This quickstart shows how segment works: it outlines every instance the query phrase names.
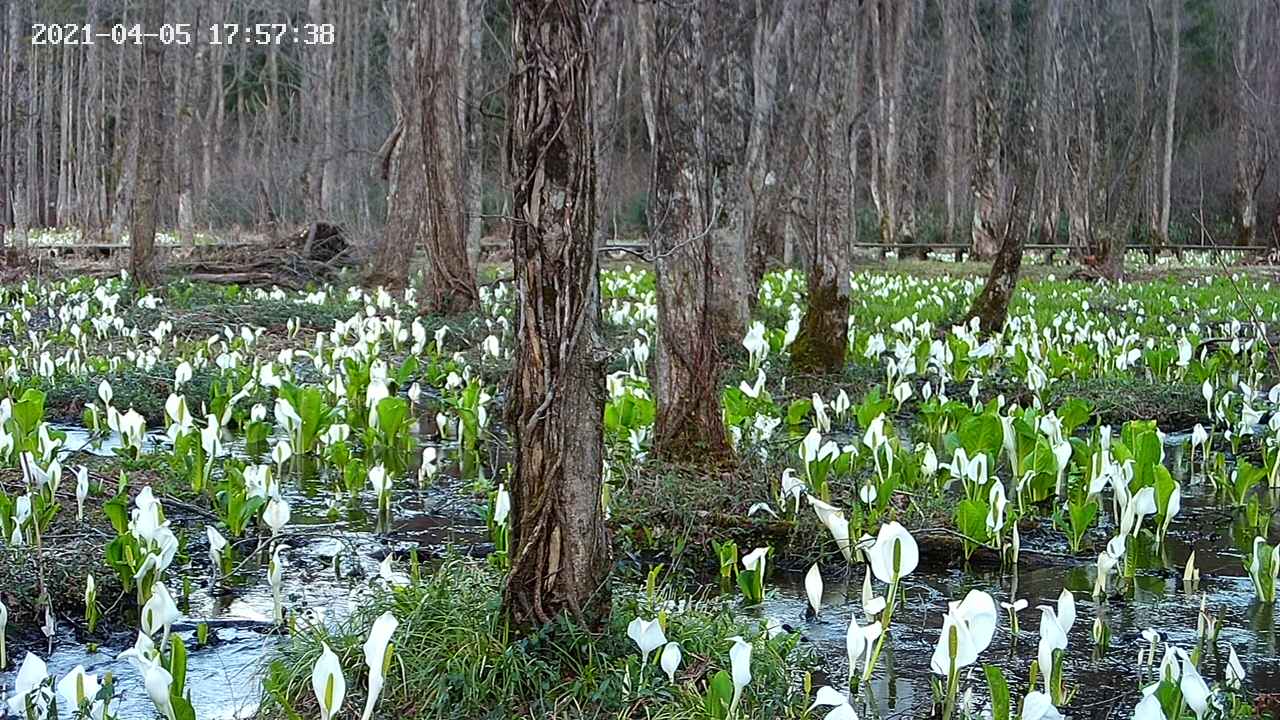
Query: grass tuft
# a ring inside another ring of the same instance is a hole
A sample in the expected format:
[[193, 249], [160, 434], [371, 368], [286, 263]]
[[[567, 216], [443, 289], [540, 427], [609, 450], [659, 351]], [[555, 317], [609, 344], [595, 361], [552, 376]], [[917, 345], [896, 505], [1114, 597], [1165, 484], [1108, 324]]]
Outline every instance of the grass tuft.
[[265, 682], [262, 718], [315, 717], [317, 710], [310, 683], [312, 668], [325, 642], [340, 658], [348, 686], [347, 713], [363, 708], [367, 676], [361, 646], [374, 619], [388, 610], [401, 622], [394, 636], [393, 660], [376, 716], [385, 718], [642, 717], [660, 720], [705, 717], [702, 694], [711, 675], [729, 667], [730, 636], [740, 635], [754, 644], [751, 684], [745, 692], [738, 718], [797, 717], [807, 705], [800, 678], [814, 664], [813, 653], [799, 647], [799, 635], [784, 633], [767, 640], [762, 621], [735, 618], [728, 606], [698, 600], [666, 614], [666, 636], [680, 643], [685, 657], [673, 686], [658, 667], [656, 651], [644, 667], [635, 645], [626, 636], [626, 625], [633, 617], [655, 617], [658, 606], [675, 608], [673, 600], [616, 597], [613, 618], [605, 633], [597, 637], [563, 620], [528, 638], [509, 632], [500, 610], [501, 576], [483, 563], [453, 558], [409, 587], [375, 591], [354, 616], [337, 628], [301, 630], [271, 661]]

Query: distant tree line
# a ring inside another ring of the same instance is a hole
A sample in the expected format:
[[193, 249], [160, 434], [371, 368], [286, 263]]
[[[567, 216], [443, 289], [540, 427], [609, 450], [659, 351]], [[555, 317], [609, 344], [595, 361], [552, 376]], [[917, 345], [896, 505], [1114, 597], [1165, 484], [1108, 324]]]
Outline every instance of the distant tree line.
[[[1037, 242], [1070, 242], [1079, 257], [1105, 264], [1113, 243], [1275, 243], [1280, 177], [1273, 165], [1280, 121], [1280, 4], [1273, 0], [948, 0], [701, 0], [687, 5], [703, 16], [706, 161], [714, 163], [714, 250], [734, 282], [750, 285], [770, 261], [803, 264], [823, 253], [811, 240], [822, 218], [840, 217], [844, 239], [919, 247], [969, 245], [978, 257], [994, 255], [1007, 214], [1018, 209], [1017, 231]], [[127, 233], [148, 149], [158, 150], [157, 225], [182, 235], [326, 220], [376, 244], [375, 277], [395, 283], [406, 252], [442, 223], [464, 239], [474, 264], [482, 234], [506, 232], [513, 179], [506, 152], [507, 88], [512, 72], [512, 0], [175, 0], [10, 0], [0, 12], [0, 222], [19, 246], [35, 228], [78, 228], [88, 241], [118, 241]], [[598, 11], [593, 82], [603, 233], [642, 236], [651, 200], [652, 104], [645, 96], [644, 14], [666, 3], [614, 0]], [[93, 46], [32, 44], [32, 23], [133, 23], [190, 23], [199, 35], [192, 44], [160, 46], [156, 96], [149, 98], [144, 46], [97, 41]], [[334, 44], [212, 42], [211, 25], [332, 24]], [[742, 316], [743, 304], [717, 302], [717, 313]]]

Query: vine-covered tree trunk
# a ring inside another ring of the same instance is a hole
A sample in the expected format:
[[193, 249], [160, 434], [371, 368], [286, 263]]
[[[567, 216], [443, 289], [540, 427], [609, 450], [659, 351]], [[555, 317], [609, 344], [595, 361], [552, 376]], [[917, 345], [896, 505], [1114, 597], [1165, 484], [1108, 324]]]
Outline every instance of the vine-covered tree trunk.
[[812, 210], [816, 222], [813, 237], [812, 262], [808, 276], [808, 301], [799, 331], [791, 347], [791, 362], [796, 370], [803, 372], [838, 373], [843, 369], [847, 347], [851, 259], [848, 215], [851, 208], [844, 195], [852, 185], [850, 155], [857, 149], [850, 144], [849, 126], [854, 121], [857, 83], [852, 80], [860, 73], [858, 31], [861, 25], [850, 13], [851, 5], [837, 0], [823, 3], [825, 32], [822, 56], [846, 59], [845, 65], [818, 65], [815, 124], [817, 171], [813, 184]]
[[390, 144], [387, 167], [389, 184], [387, 228], [375, 255], [371, 280], [392, 286], [402, 286], [407, 282], [409, 262], [418, 243], [422, 244], [426, 258], [423, 286], [419, 295], [420, 312], [449, 315], [467, 311], [479, 303], [474, 265], [467, 249], [465, 213], [464, 134], [456, 94], [462, 51], [459, 28], [462, 20], [457, 2], [410, 2], [399, 21], [405, 34], [393, 77], [398, 119]]
[[515, 473], [512, 479], [511, 570], [503, 600], [510, 619], [524, 627], [546, 624], [563, 612], [593, 627], [602, 624], [609, 611], [610, 548], [601, 505], [603, 461], [604, 351], [599, 337], [600, 311], [597, 251], [596, 172], [592, 125], [591, 0], [526, 0], [513, 4], [512, 37], [515, 72], [510, 88], [510, 163], [514, 177], [513, 239], [519, 342], [512, 374], [512, 398], [507, 417], [515, 436]]
[[667, 459], [713, 461], [730, 456], [719, 400], [721, 363], [717, 348], [712, 303], [715, 253], [712, 239], [714, 182], [713, 171], [706, 163], [708, 94], [703, 71], [707, 64], [703, 41], [704, 19], [698, 6], [676, 8], [663, 5], [657, 8], [641, 7], [639, 12], [656, 16], [640, 23], [653, 34], [643, 39], [654, 77], [644, 91], [652, 94], [654, 162], [649, 220], [650, 243], [655, 257], [658, 327], [654, 356], [655, 413], [654, 453]]
[[[130, 226], [130, 274], [134, 282], [154, 284], [157, 278], [155, 252], [154, 248], [161, 177], [161, 149], [165, 146], [164, 105], [161, 95], [162, 89], [161, 65], [163, 58], [163, 47], [157, 38], [149, 38], [141, 46], [140, 92], [135, 105], [134, 121], [138, 126], [137, 167], [137, 184]], [[163, 0], [147, 0], [144, 7], [144, 26], [159, 27], [163, 18]]]

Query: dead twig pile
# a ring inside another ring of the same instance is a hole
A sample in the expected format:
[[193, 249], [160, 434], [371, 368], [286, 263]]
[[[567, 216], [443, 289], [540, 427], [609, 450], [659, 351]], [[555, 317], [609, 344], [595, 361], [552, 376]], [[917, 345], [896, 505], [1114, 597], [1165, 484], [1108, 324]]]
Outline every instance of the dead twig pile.
[[298, 289], [310, 284], [332, 279], [340, 270], [359, 264], [354, 247], [348, 243], [340, 226], [323, 223], [315, 223], [293, 234], [263, 244], [228, 247], [208, 246], [200, 248], [189, 258], [169, 263], [166, 272], [195, 281], [252, 286], [275, 286]]

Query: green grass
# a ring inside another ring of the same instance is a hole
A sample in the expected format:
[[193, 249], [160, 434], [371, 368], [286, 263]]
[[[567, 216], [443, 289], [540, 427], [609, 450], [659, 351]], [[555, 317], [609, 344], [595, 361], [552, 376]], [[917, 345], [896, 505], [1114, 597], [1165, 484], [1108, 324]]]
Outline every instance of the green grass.
[[500, 609], [501, 578], [493, 569], [473, 561], [448, 558], [438, 569], [406, 588], [377, 591], [352, 618], [335, 630], [300, 631], [270, 662], [262, 711], [263, 718], [317, 717], [317, 710], [309, 679], [323, 641], [341, 658], [348, 689], [346, 717], [363, 707], [367, 674], [361, 647], [374, 618], [389, 610], [401, 621], [393, 638], [394, 655], [376, 718], [575, 718], [594, 717], [675, 719], [706, 717], [702, 697], [708, 677], [729, 666], [730, 637], [740, 635], [753, 643], [752, 682], [745, 692], [738, 718], [799, 717], [807, 705], [802, 680], [814, 662], [812, 654], [798, 646], [799, 636], [785, 633], [765, 640], [760, 621], [735, 619], [726, 608], [703, 601], [667, 615], [666, 636], [682, 645], [684, 659], [673, 686], [657, 666], [656, 652], [642, 668], [637, 648], [626, 636], [626, 624], [636, 616], [653, 617], [662, 599], [615, 597], [612, 620], [602, 635], [593, 635], [563, 620], [528, 638], [518, 637], [505, 626]]

